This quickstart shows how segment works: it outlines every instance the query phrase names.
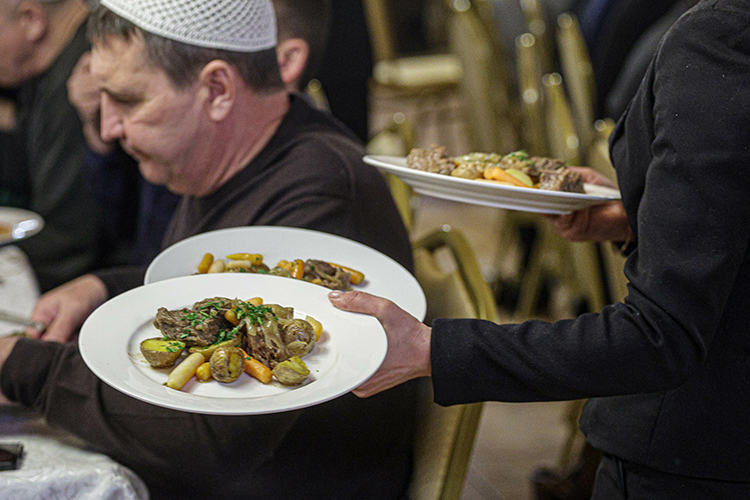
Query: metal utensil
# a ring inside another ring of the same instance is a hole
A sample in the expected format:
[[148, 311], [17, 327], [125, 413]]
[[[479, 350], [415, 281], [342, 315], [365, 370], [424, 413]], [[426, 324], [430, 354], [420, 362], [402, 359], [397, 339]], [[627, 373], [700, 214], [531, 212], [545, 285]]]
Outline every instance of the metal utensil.
[[47, 327], [41, 323], [33, 321], [31, 319], [6, 311], [0, 311], [0, 321], [3, 321], [21, 324], [26, 326], [30, 326], [41, 332]]

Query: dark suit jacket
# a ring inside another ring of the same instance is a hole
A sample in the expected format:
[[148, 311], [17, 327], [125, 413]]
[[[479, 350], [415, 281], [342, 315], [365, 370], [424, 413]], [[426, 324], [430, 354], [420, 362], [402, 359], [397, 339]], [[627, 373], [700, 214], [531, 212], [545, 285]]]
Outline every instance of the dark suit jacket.
[[591, 314], [553, 324], [537, 321], [501, 326], [475, 320], [438, 320], [433, 324], [432, 361], [435, 397], [442, 405], [483, 400], [532, 401], [594, 397], [586, 407], [581, 426], [593, 446], [613, 455], [666, 472], [696, 477], [749, 482], [750, 478], [750, 310], [750, 76], [750, 4], [744, 0], [703, 0], [675, 24], [665, 37], [637, 95], [613, 134], [612, 155], [628, 216], [638, 242], [624, 270], [630, 282], [627, 300]]
[[594, 72], [597, 95], [597, 117], [604, 117], [604, 106], [606, 97], [615, 83], [617, 77], [629, 53], [636, 43], [644, 33], [673, 7], [680, 0], [619, 0], [612, 4], [597, 31], [598, 35], [590, 48], [591, 58]]

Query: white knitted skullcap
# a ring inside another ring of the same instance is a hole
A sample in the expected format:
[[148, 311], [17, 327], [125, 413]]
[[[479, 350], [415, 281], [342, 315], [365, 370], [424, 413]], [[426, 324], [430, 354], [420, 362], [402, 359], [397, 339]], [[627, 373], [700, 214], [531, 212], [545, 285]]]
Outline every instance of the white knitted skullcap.
[[276, 43], [276, 22], [271, 0], [100, 0], [101, 4], [118, 15], [131, 22], [143, 30], [165, 38], [196, 46], [242, 52], [254, 52], [275, 47]]

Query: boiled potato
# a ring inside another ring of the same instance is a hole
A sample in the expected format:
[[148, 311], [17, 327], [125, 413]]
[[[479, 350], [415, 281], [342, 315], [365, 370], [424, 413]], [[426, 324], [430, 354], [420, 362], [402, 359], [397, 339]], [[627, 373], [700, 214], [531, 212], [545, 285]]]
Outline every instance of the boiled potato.
[[309, 375], [309, 370], [304, 362], [298, 356], [294, 356], [280, 363], [272, 370], [274, 376], [284, 385], [297, 385], [305, 381]]
[[218, 347], [213, 353], [209, 361], [210, 372], [214, 379], [220, 382], [226, 383], [230, 383], [238, 379], [244, 370], [244, 355], [242, 350], [236, 347]]
[[185, 348], [185, 343], [171, 339], [157, 338], [150, 338], [141, 342], [140, 347], [141, 352], [146, 360], [152, 367], [159, 368], [169, 367], [173, 366], [182, 353]]

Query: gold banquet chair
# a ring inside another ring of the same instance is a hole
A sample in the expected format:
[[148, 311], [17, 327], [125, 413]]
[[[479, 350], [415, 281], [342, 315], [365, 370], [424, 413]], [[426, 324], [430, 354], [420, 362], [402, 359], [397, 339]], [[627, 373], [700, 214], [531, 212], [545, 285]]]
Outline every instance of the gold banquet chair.
[[515, 44], [516, 48], [516, 58], [518, 86], [522, 115], [523, 147], [531, 154], [538, 156], [548, 156], [547, 135], [544, 107], [544, 93], [542, 85], [543, 65], [541, 58], [541, 49], [535, 37], [530, 33], [524, 33], [516, 38]]
[[[416, 135], [413, 125], [401, 112], [394, 114], [389, 123], [369, 140], [367, 146], [367, 155], [406, 156], [416, 145]], [[413, 189], [394, 175], [384, 172], [383, 175], [388, 183], [392, 195], [407, 230], [410, 234], [414, 224], [416, 199], [414, 197]]]
[[[482, 411], [483, 403], [445, 407], [434, 404], [430, 380], [423, 378], [420, 382], [420, 411], [415, 442], [415, 459], [413, 476], [409, 490], [409, 499], [414, 500], [456, 500], [460, 498]], [[436, 317], [475, 318], [498, 321], [497, 311], [491, 291], [482, 276], [471, 248], [459, 232], [446, 226], [414, 242], [414, 251], [416, 276], [427, 297], [427, 321], [431, 322]]]
[[553, 31], [548, 24], [543, 4], [544, 0], [519, 0], [520, 5], [526, 25], [526, 31], [535, 37], [540, 48], [540, 55], [542, 64], [542, 68], [545, 73], [553, 71], [555, 67], [555, 60], [553, 36]]
[[507, 59], [502, 52], [493, 32], [488, 29], [487, 22], [480, 17], [477, 4], [478, 0], [451, 1], [447, 25], [448, 41], [451, 52], [458, 58], [462, 66], [462, 77], [458, 86], [463, 99], [464, 119], [468, 129], [469, 147], [474, 151], [499, 152], [509, 152], [517, 149], [519, 143], [516, 104], [511, 97], [511, 85], [509, 73], [504, 65]]
[[580, 26], [576, 17], [569, 13], [563, 13], [557, 19], [557, 45], [561, 69], [569, 97], [577, 133], [580, 139], [582, 150], [587, 151], [591, 145], [594, 135], [596, 89], [593, 69], [588, 50]]
[[543, 97], [545, 104], [545, 118], [549, 151], [552, 156], [563, 160], [569, 165], [581, 165], [580, 146], [580, 140], [575, 125], [574, 117], [571, 106], [566, 94], [562, 76], [558, 73], [551, 73], [542, 76]]
[[[374, 63], [370, 89], [380, 92], [398, 101], [400, 105], [412, 107], [416, 102], [416, 121], [420, 120], [429, 113], [438, 127], [446, 121], [444, 114], [439, 113], [441, 107], [449, 110], [450, 97], [455, 95], [462, 76], [462, 67], [457, 58], [451, 53], [404, 56], [397, 54], [395, 29], [391, 17], [387, 0], [363, 0], [373, 53]], [[418, 128], [422, 130], [421, 123]]]

